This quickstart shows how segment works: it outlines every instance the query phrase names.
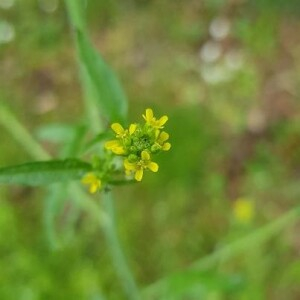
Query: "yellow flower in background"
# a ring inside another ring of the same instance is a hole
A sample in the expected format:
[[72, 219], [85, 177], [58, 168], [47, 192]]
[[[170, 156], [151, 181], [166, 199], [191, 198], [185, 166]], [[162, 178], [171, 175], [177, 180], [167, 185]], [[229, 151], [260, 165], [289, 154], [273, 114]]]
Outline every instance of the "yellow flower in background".
[[127, 174], [128, 173], [134, 172], [135, 174], [135, 178], [137, 181], [141, 181], [143, 177], [143, 173], [145, 169], [149, 169], [153, 172], [157, 172], [159, 167], [157, 163], [151, 161], [150, 155], [147, 151], [143, 150], [141, 154], [141, 158], [139, 161], [132, 163], [127, 160], [129, 159], [124, 159], [124, 166]]
[[97, 192], [97, 191], [101, 189], [101, 180], [93, 173], [87, 173], [81, 180], [82, 183], [88, 186], [89, 186], [89, 192], [93, 194]]
[[251, 200], [244, 198], [238, 198], [234, 203], [233, 207], [233, 211], [235, 219], [239, 222], [242, 223], [247, 224], [251, 222], [253, 220], [255, 211], [254, 202]]
[[147, 124], [156, 129], [160, 129], [164, 127], [162, 126], [168, 121], [168, 117], [166, 115], [161, 117], [161, 118], [157, 120], [154, 116], [153, 111], [152, 109], [148, 108], [148, 110], [147, 108], [144, 116], [143, 114], [143, 117], [145, 120]]

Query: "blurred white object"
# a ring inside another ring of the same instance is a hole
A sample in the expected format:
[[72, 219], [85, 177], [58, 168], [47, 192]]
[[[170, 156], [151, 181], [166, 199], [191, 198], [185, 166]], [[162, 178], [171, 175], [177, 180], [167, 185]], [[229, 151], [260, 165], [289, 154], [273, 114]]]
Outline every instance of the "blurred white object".
[[228, 71], [228, 69], [222, 65], [218, 64], [220, 65], [209, 65], [201, 67], [200, 72], [202, 76], [202, 77], [207, 83], [212, 84], [216, 84], [228, 81], [232, 79], [232, 73]]
[[221, 47], [219, 43], [213, 41], [209, 41], [205, 43], [200, 50], [199, 55], [202, 60], [207, 63], [209, 63], [214, 62], [220, 58], [222, 50], [221, 51]]
[[36, 113], [39, 114], [44, 114], [49, 112], [53, 110], [57, 107], [58, 103], [57, 104], [57, 99], [56, 95], [52, 92], [48, 91], [50, 92], [44, 92], [39, 95], [37, 99], [37, 103], [35, 109]]
[[244, 56], [242, 52], [238, 50], [230, 50], [225, 56], [224, 58], [226, 66], [231, 70], [238, 70], [242, 68], [244, 64]]
[[10, 42], [14, 40], [15, 36], [15, 31], [14, 26], [10, 23], [4, 20], [3, 20], [1, 21], [0, 22], [0, 44], [5, 44]]
[[217, 40], [221, 40], [227, 37], [230, 31], [230, 24], [229, 20], [223, 17], [217, 17], [219, 18], [215, 18], [211, 23], [209, 28], [209, 32], [212, 37]]
[[58, 7], [59, 2], [57, 1], [59, 0], [39, 0], [39, 3], [40, 9], [47, 13], [51, 13], [55, 12]]
[[13, 7], [15, 3], [15, 0], [0, 0], [0, 8], [5, 9], [9, 9]]

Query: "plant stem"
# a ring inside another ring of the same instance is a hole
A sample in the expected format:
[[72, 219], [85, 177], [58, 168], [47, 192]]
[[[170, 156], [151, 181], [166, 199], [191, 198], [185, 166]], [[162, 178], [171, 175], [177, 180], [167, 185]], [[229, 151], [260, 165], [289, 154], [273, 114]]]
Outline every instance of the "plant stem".
[[103, 224], [103, 229], [108, 245], [113, 263], [117, 272], [117, 274], [125, 292], [126, 292], [127, 298], [132, 300], [136, 300], [140, 299], [139, 292], [134, 279], [126, 261], [126, 259], [119, 240], [116, 227], [115, 215], [115, 211], [114, 207], [113, 198], [110, 192], [104, 194], [102, 200], [105, 211], [108, 217], [107, 222]]
[[104, 211], [101, 210], [94, 201], [91, 201], [91, 198], [75, 185], [71, 185], [69, 191], [76, 200], [79, 206], [90, 214], [101, 226], [103, 230], [110, 251], [111, 258], [123, 289], [126, 294], [128, 299], [133, 300], [140, 300], [139, 292], [134, 279], [126, 261], [126, 259], [119, 240], [116, 228], [115, 211], [113, 202], [113, 198], [111, 193], [104, 193], [101, 199], [102, 203], [103, 203]]
[[28, 132], [24, 127], [15, 117], [10, 111], [4, 104], [0, 102], [0, 122], [8, 131], [22, 146], [33, 158], [41, 160], [45, 160], [50, 159], [50, 155], [42, 148]]
[[256, 230], [243, 238], [237, 240], [217, 250], [213, 253], [205, 257], [200, 259], [192, 264], [192, 269], [203, 270], [212, 267], [219, 262], [224, 262], [248, 249], [249, 245], [253, 245], [257, 246], [273, 236], [280, 231], [286, 227], [289, 226], [299, 219], [300, 215], [300, 207], [296, 207], [272, 222], [266, 225], [261, 228]]
[[[0, 101], [0, 122], [17, 141], [34, 159], [50, 159], [51, 157], [38, 143], [30, 134], [27, 130], [15, 117]], [[113, 224], [107, 214], [103, 212], [93, 199], [85, 193], [75, 184], [70, 184], [68, 191], [71, 196], [81, 208], [90, 214], [103, 228], [105, 227], [104, 231], [107, 232], [106, 236], [113, 236], [109, 239], [114, 240], [114, 247], [119, 246], [117, 236], [113, 237], [114, 235], [114, 227], [110, 228], [109, 224]], [[115, 247], [114, 253], [118, 253], [118, 263], [123, 266], [122, 268], [126, 270], [126, 265], [125, 260], [121, 262], [124, 258], [123, 259], [121, 248], [118, 251]], [[126, 274], [126, 277], [132, 278], [130, 275]], [[133, 297], [131, 299], [139, 299]]]
[[[115, 214], [112, 195], [109, 193], [105, 193], [103, 197], [103, 204], [105, 211], [105, 218], [101, 218], [102, 227], [107, 241], [113, 263], [122, 286], [125, 294], [126, 294], [128, 299], [133, 300], [140, 299], [138, 290], [133, 276], [127, 264], [117, 233], [115, 225]], [[87, 73], [85, 65], [81, 61], [77, 44], [77, 55], [79, 64], [80, 76], [85, 97], [84, 96], [85, 110], [93, 131], [96, 135], [103, 127], [98, 114], [98, 108], [95, 101], [95, 87], [88, 73]], [[86, 28], [84, 16], [84, 10], [82, 4], [83, 2], [79, 0], [65, 0], [65, 2], [72, 26], [86, 35]]]
[[[244, 237], [235, 241], [224, 246], [212, 253], [196, 261], [189, 267], [187, 271], [193, 270], [201, 272], [213, 267], [217, 264], [222, 262], [223, 263], [242, 253], [246, 250], [253, 245], [257, 246], [265, 242], [273, 236], [278, 233], [285, 228], [292, 225], [299, 219], [300, 215], [300, 206], [287, 212], [277, 219], [262, 227], [256, 230]], [[169, 276], [161, 279], [146, 287], [143, 291], [143, 296], [147, 299], [152, 299], [152, 295], [158, 295], [164, 288], [168, 284]], [[186, 271], [182, 271], [183, 273]]]

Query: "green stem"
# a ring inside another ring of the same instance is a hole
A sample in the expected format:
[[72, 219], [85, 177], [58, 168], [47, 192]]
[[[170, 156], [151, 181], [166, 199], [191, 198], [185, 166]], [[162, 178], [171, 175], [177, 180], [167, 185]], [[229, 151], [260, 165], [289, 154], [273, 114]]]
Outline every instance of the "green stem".
[[272, 222], [266, 225], [261, 228], [256, 230], [248, 235], [221, 248], [217, 250], [213, 253], [193, 263], [191, 269], [203, 270], [212, 267], [219, 262], [224, 262], [237, 255], [245, 251], [251, 245], [257, 246], [273, 236], [284, 228], [292, 224], [299, 219], [300, 215], [300, 207], [296, 207]]
[[[235, 241], [224, 246], [212, 253], [194, 262], [188, 270], [200, 271], [205, 271], [208, 269], [213, 267], [219, 263], [223, 263], [245, 252], [252, 245], [259, 246], [257, 245], [262, 244], [285, 228], [292, 225], [299, 219], [300, 215], [300, 207], [297, 207], [284, 214], [280, 217], [272, 222], [258, 229], [244, 237]], [[169, 278], [168, 276], [161, 279], [150, 285], [143, 290], [143, 295], [145, 299], [152, 299], [154, 295], [159, 295], [160, 293], [168, 283]]]
[[[104, 212], [100, 208], [91, 197], [90, 197], [79, 188], [77, 184], [70, 184], [69, 189], [69, 193], [79, 206], [96, 220], [102, 227], [109, 242], [109, 246], [112, 251], [112, 255], [115, 265], [119, 264], [122, 268], [118, 269], [118, 273], [123, 272], [121, 277], [124, 278], [124, 282], [126, 282], [126, 289], [129, 289], [127, 293], [132, 300], [140, 298], [135, 296], [135, 284], [132, 276], [128, 268], [113, 226], [110, 217], [114, 215], [112, 209], [109, 216]], [[43, 149], [40, 146], [32, 137], [28, 131], [23, 126], [13, 115], [7, 108], [0, 103], [0, 122], [16, 139], [33, 158], [38, 159], [51, 159], [50, 155]], [[22, 134], [21, 138], [18, 137]]]
[[36, 141], [28, 132], [24, 127], [15, 117], [10, 111], [4, 104], [0, 102], [0, 122], [8, 131], [33, 158], [41, 160], [45, 160], [50, 159], [50, 156]]
[[85, 31], [86, 29], [86, 24], [84, 16], [83, 17], [84, 11], [84, 1], [80, 0], [65, 0], [65, 4], [67, 9], [70, 20], [70, 24], [80, 31]]
[[82, 209], [88, 212], [101, 226], [105, 235], [110, 252], [111, 257], [118, 276], [123, 289], [126, 294], [128, 299], [133, 300], [140, 300], [139, 292], [134, 279], [126, 261], [126, 259], [119, 240], [116, 228], [115, 215], [115, 211], [113, 202], [113, 198], [111, 193], [104, 193], [102, 199], [104, 210], [103, 212], [94, 201], [91, 201], [91, 198], [75, 185], [71, 185], [69, 191], [76, 200], [77, 204], [82, 207]]
[[102, 200], [105, 211], [108, 217], [107, 222], [103, 224], [103, 228], [111, 255], [113, 263], [117, 272], [117, 274], [125, 292], [126, 292], [127, 298], [132, 300], [136, 300], [140, 299], [139, 292], [134, 279], [126, 261], [126, 259], [119, 240], [116, 228], [115, 214], [115, 210], [113, 200], [111, 193], [105, 193]]
[[[102, 226], [108, 245], [113, 263], [120, 281], [125, 293], [129, 299], [134, 300], [140, 299], [138, 290], [133, 276], [128, 266], [116, 231], [115, 224], [113, 199], [111, 194], [106, 193], [103, 197], [103, 204], [106, 211], [105, 218], [101, 218]], [[98, 113], [98, 108], [95, 101], [95, 88], [91, 79], [80, 59], [80, 55], [77, 44], [77, 55], [79, 63], [81, 81], [85, 96], [84, 99], [86, 115], [87, 115], [92, 129], [94, 133], [98, 133], [103, 128]], [[83, 1], [77, 0], [65, 0], [65, 2], [71, 23], [75, 29], [85, 33], [86, 31], [85, 21], [83, 16], [84, 10], [82, 6]]]

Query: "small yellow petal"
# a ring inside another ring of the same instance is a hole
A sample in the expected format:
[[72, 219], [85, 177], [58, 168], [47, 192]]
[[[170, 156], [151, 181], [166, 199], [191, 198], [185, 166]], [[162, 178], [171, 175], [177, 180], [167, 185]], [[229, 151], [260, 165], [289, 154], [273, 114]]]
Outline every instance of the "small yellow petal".
[[90, 193], [94, 194], [95, 193], [101, 188], [101, 182], [102, 181], [98, 180], [97, 181], [91, 184], [89, 189]]
[[105, 146], [106, 149], [111, 150], [112, 148], [119, 147], [120, 145], [120, 141], [116, 140], [110, 140], [112, 141], [107, 141], [104, 146]]
[[163, 131], [163, 133], [162, 131], [159, 137], [159, 143], [163, 144], [163, 143], [169, 139], [169, 134], [168, 133]]
[[165, 114], [165, 116], [161, 117], [158, 121], [159, 126], [163, 126], [168, 120], [168, 118]]
[[171, 146], [171, 144], [169, 143], [164, 143], [162, 147], [163, 152], [164, 151], [166, 151], [170, 150]]
[[113, 148], [112, 147], [111, 151], [116, 154], [118, 155], [122, 155], [125, 154], [125, 150], [122, 146], [118, 146]]
[[95, 180], [96, 179], [98, 178], [92, 173], [87, 173], [81, 180], [82, 183], [85, 184], [89, 184]]
[[153, 110], [149, 108], [147, 109], [146, 110], [146, 121], [150, 122], [153, 118]]
[[86, 185], [89, 185], [89, 191], [90, 193], [94, 193], [98, 191], [101, 187], [101, 180], [93, 173], [88, 173], [82, 178], [81, 182]]
[[125, 130], [124, 129], [121, 124], [117, 123], [113, 123], [111, 126], [112, 130], [116, 133], [119, 134], [123, 134]]
[[135, 131], [137, 127], [137, 124], [131, 124], [129, 128], [129, 132], [131, 136]]
[[145, 149], [143, 152], [142, 150], [141, 156], [143, 161], [147, 161], [150, 160], [150, 155]]
[[155, 139], [159, 139], [158, 138], [160, 134], [160, 130], [156, 129], [155, 132]]
[[136, 164], [130, 163], [126, 158], [124, 161], [124, 166], [125, 170], [132, 171], [136, 170]]
[[153, 172], [157, 172], [159, 168], [158, 164], [154, 162], [150, 162], [147, 166], [147, 168], [151, 170]]
[[141, 181], [143, 176], [143, 168], [141, 168], [137, 170], [135, 174], [135, 178], [137, 181]]

